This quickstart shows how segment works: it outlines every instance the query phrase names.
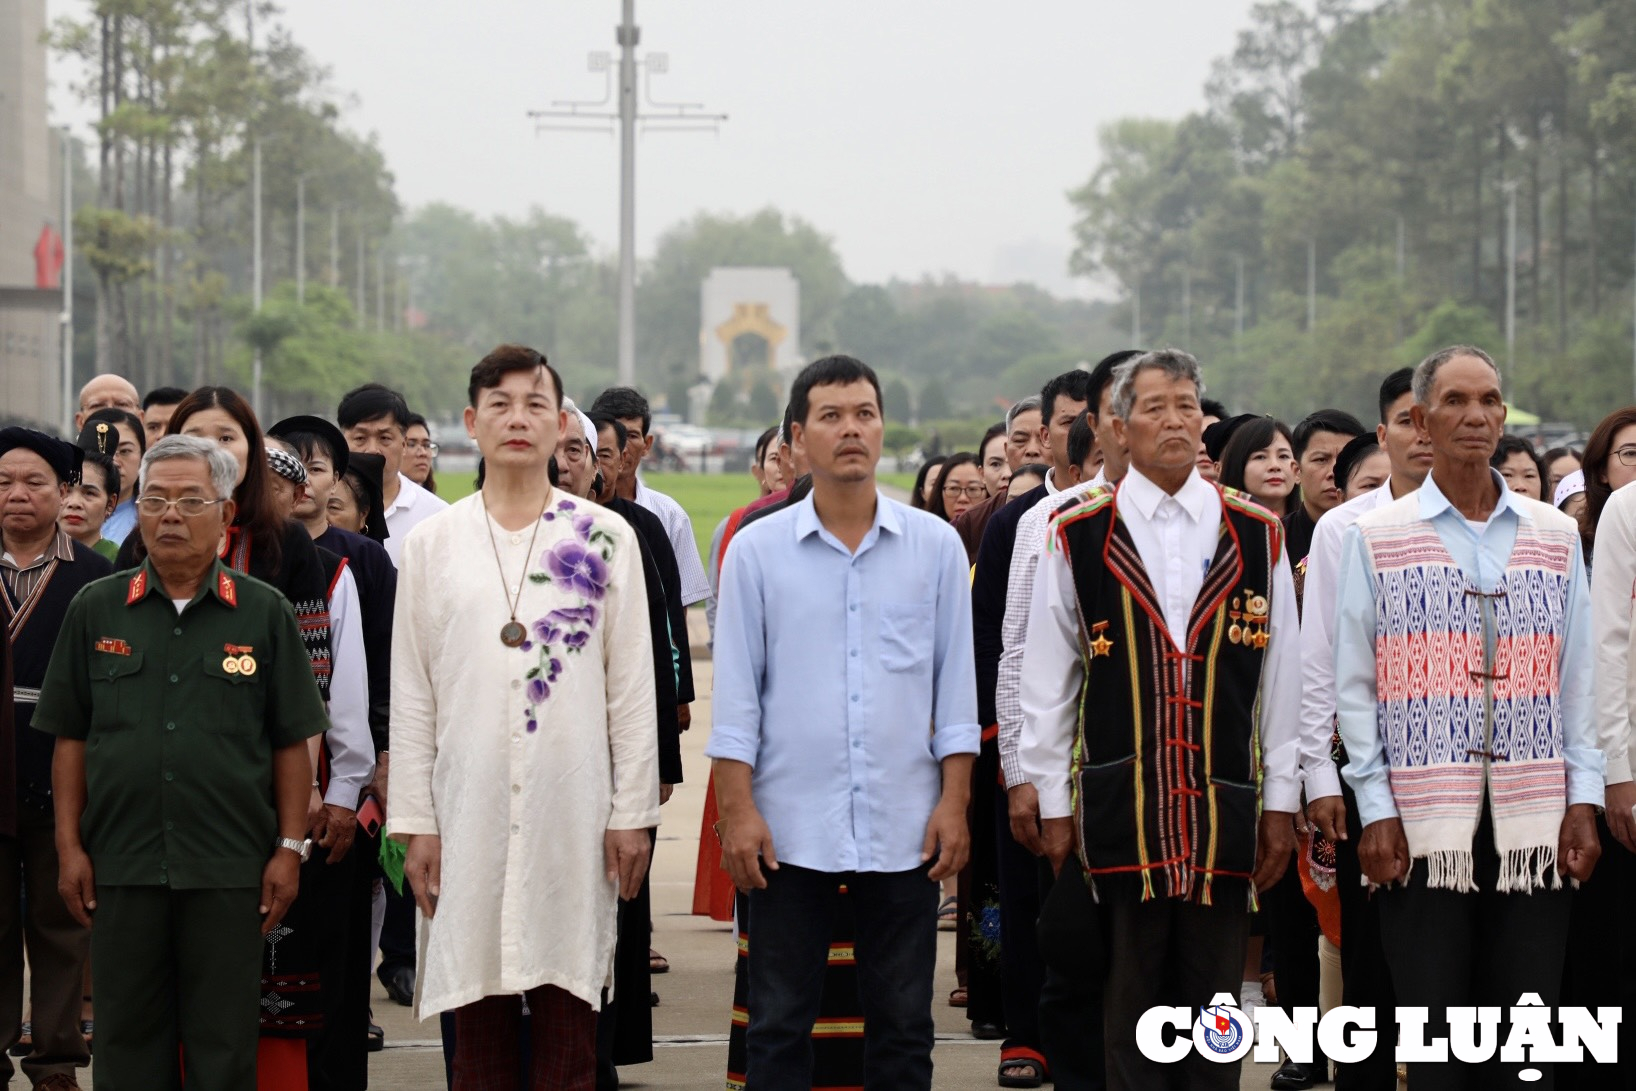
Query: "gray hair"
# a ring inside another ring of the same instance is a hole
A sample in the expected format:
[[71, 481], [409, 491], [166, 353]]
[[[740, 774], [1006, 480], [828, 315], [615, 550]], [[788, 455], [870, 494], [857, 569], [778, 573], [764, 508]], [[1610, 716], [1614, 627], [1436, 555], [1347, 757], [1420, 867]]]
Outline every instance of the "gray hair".
[[1042, 399], [1036, 394], [1024, 398], [1016, 402], [1008, 409], [1005, 419], [1005, 426], [1008, 433], [1014, 427], [1016, 419], [1024, 413], [1031, 411], [1042, 411]]
[[1424, 359], [1415, 369], [1412, 379], [1412, 390], [1415, 403], [1424, 407], [1430, 405], [1430, 396], [1437, 373], [1444, 365], [1459, 357], [1473, 357], [1487, 364], [1494, 371], [1497, 381], [1501, 378], [1499, 369], [1491, 356], [1479, 347], [1461, 344], [1440, 349]]
[[210, 477], [218, 499], [227, 500], [232, 498], [238, 471], [237, 458], [220, 443], [199, 437], [176, 434], [163, 437], [147, 450], [142, 459], [139, 477], [139, 492], [145, 487], [150, 466], [158, 462], [177, 459], [191, 459], [205, 462], [209, 469]]
[[1134, 384], [1141, 371], [1159, 370], [1173, 380], [1192, 380], [1201, 399], [1205, 391], [1201, 366], [1195, 357], [1183, 351], [1174, 349], [1160, 349], [1138, 356], [1121, 365], [1115, 373], [1111, 398], [1111, 411], [1113, 416], [1120, 419], [1128, 419], [1134, 403]]

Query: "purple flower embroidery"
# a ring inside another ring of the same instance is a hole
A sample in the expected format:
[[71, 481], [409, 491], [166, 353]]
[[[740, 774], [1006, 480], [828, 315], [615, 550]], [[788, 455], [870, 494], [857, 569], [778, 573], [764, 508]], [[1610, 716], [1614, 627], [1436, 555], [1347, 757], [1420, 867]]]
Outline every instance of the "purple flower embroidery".
[[595, 526], [595, 518], [588, 514], [574, 516], [573, 523], [576, 534], [583, 540], [588, 541], [591, 533]]
[[547, 681], [552, 682], [556, 681], [560, 674], [562, 667], [562, 662], [555, 658], [550, 660], [548, 667]]
[[586, 599], [600, 600], [604, 597], [609, 577], [609, 568], [599, 552], [591, 549], [581, 542], [565, 540], [559, 543], [542, 558], [542, 567], [546, 568], [553, 580], [558, 581], [570, 591]]
[[576, 506], [573, 501], [564, 498], [557, 507], [557, 511], [571, 512], [577, 510]]
[[547, 618], [536, 620], [533, 625], [534, 636], [540, 644], [549, 646], [561, 640], [563, 634], [562, 629], [552, 623], [552, 619], [548, 616]]
[[583, 623], [589, 627], [594, 627], [600, 614], [595, 606], [587, 605], [561, 608], [552, 610], [546, 617], [546, 621], [572, 624], [577, 623]]
[[537, 677], [529, 681], [527, 689], [528, 700], [535, 705], [542, 703], [550, 695], [550, 688], [545, 679]]
[[567, 647], [572, 650], [577, 650], [583, 648], [587, 643], [589, 639], [590, 633], [584, 630], [576, 630], [567, 634], [564, 641]]

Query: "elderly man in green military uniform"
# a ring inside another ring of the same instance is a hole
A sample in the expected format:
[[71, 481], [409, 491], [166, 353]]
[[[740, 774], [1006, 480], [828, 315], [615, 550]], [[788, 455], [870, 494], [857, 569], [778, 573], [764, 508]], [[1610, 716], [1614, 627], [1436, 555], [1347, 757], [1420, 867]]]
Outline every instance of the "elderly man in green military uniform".
[[96, 1071], [98, 1091], [179, 1089], [185, 1062], [188, 1091], [238, 1091], [255, 1086], [262, 936], [275, 929], [296, 895], [313, 773], [304, 740], [326, 728], [326, 719], [291, 604], [270, 586], [226, 568], [216, 556], [221, 535], [233, 518], [234, 457], [217, 443], [170, 435], [145, 453], [137, 504], [147, 559], [141, 568], [88, 585], [70, 606], [45, 681], [33, 724], [57, 737], [53, 770], [61, 891], [71, 912], [93, 930], [93, 970], [98, 1020]]

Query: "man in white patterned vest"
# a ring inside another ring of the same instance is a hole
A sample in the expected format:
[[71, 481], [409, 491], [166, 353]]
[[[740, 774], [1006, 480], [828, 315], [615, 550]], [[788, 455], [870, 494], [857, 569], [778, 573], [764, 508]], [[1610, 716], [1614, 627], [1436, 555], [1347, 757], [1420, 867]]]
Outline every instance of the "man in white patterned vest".
[[[1344, 541], [1335, 637], [1338, 714], [1349, 760], [1342, 773], [1356, 792], [1363, 831], [1357, 855], [1369, 883], [1379, 885], [1382, 940], [1400, 1006], [1430, 1009], [1424, 1041], [1448, 1036], [1448, 1007], [1478, 1005], [1510, 1009], [1528, 992], [1554, 1008], [1560, 991], [1573, 880], [1588, 878], [1600, 852], [1594, 817], [1603, 800], [1603, 756], [1597, 747], [1591, 700], [1591, 613], [1577, 526], [1554, 508], [1512, 493], [1489, 464], [1506, 416], [1497, 367], [1482, 349], [1456, 345], [1421, 362], [1413, 381], [1415, 426], [1434, 445], [1434, 468], [1420, 490], [1361, 517]], [[1414, 1083], [1443, 1089], [1513, 1086], [1524, 1067], [1545, 1068], [1543, 1087], [1551, 1087], [1549, 1065], [1499, 1062], [1499, 1051], [1487, 1066], [1413, 1061]]]

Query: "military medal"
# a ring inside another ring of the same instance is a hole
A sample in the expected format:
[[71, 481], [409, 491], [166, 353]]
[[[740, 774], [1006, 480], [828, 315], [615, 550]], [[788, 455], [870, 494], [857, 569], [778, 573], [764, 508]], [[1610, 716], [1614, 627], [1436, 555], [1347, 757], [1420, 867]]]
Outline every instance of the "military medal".
[[236, 657], [229, 655], [223, 659], [221, 666], [223, 670], [229, 674], [235, 674], [240, 673], [240, 660]]
[[1227, 638], [1231, 644], [1238, 645], [1244, 634], [1240, 626], [1239, 622], [1243, 615], [1240, 609], [1241, 599], [1235, 596], [1229, 616], [1233, 621], [1227, 632]]
[[510, 619], [500, 630], [500, 639], [503, 645], [512, 648], [519, 647], [525, 643], [527, 636], [527, 628], [517, 620], [517, 611], [523, 584], [527, 576], [528, 558], [532, 556], [539, 528], [552, 496], [552, 490], [548, 487], [544, 503], [534, 524], [524, 562], [522, 575], [513, 593], [506, 590], [506, 580], [503, 566], [493, 532], [493, 524], [486, 510], [486, 499], [484, 503], [485, 524], [488, 530], [498, 570], [502, 580], [502, 589], [506, 594], [510, 612]]
[[1114, 645], [1105, 632], [1109, 626], [1109, 621], [1100, 621], [1093, 624], [1092, 630], [1095, 637], [1089, 642], [1091, 657], [1110, 656]]
[[255, 674], [258, 668], [256, 661], [252, 656], [246, 654], [239, 657], [237, 661], [238, 672], [242, 675], [247, 677]]

